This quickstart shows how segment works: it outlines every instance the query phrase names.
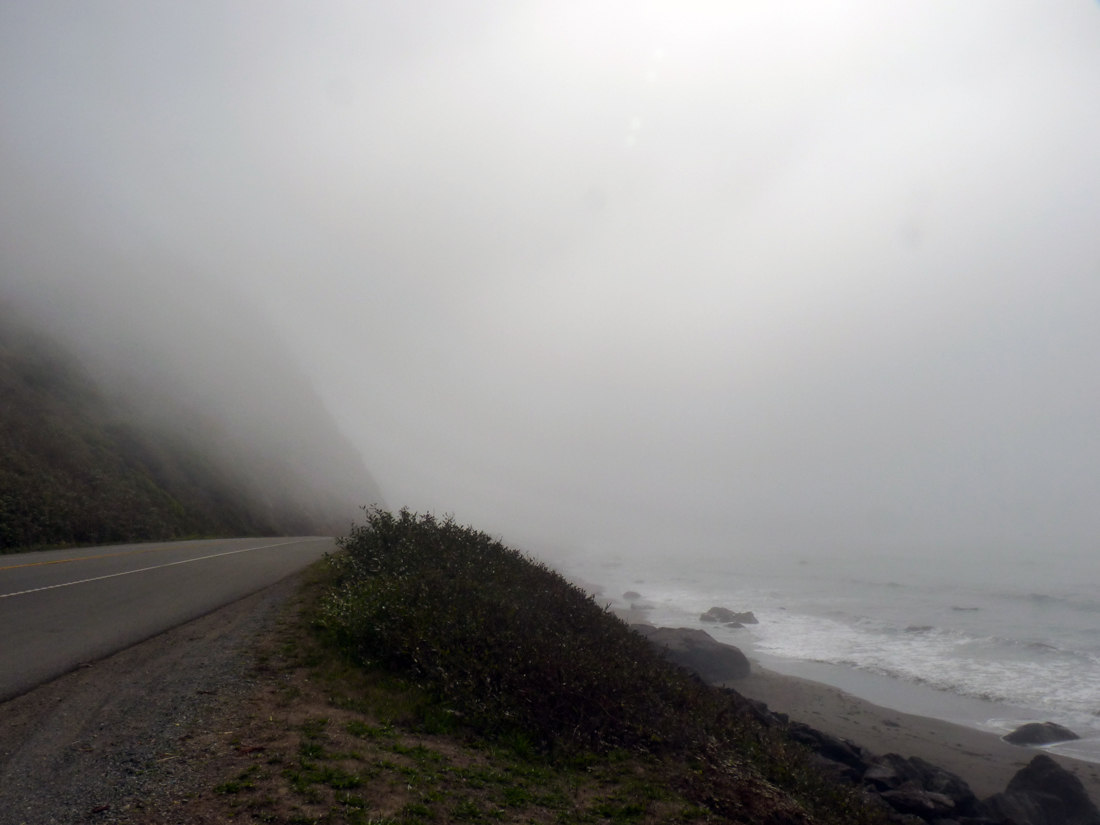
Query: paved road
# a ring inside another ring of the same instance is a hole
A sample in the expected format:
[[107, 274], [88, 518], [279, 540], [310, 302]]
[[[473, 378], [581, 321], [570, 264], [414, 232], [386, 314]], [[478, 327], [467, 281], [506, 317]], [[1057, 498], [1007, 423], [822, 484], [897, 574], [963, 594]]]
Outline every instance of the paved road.
[[4, 701], [90, 661], [94, 661], [264, 588], [308, 565], [333, 548], [332, 538], [307, 537], [212, 540], [104, 547], [0, 556], [0, 701]]

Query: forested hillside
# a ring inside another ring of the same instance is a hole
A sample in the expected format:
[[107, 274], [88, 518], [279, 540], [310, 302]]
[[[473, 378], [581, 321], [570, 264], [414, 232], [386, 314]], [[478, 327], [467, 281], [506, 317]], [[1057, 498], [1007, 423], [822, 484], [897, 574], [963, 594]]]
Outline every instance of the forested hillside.
[[[149, 416], [129, 399], [100, 386], [75, 353], [31, 327], [0, 304], [0, 553], [45, 546], [126, 542], [212, 535], [333, 534], [345, 530], [357, 506], [371, 501], [334, 500], [330, 492], [295, 474], [294, 463], [278, 455], [258, 455], [255, 448], [237, 443], [217, 421], [190, 410], [171, 425], [163, 414]], [[381, 498], [363, 468], [363, 497]]]

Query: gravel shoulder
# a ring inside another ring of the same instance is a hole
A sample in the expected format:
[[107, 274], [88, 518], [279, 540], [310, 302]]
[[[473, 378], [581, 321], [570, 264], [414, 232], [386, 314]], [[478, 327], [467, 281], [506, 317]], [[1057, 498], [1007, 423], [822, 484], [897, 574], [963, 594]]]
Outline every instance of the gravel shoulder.
[[257, 637], [272, 632], [300, 586], [300, 574], [97, 662], [88, 665], [0, 705], [0, 825], [33, 825], [85, 823], [187, 822], [186, 803], [204, 788], [207, 778], [187, 747], [198, 731], [207, 729], [254, 690]]

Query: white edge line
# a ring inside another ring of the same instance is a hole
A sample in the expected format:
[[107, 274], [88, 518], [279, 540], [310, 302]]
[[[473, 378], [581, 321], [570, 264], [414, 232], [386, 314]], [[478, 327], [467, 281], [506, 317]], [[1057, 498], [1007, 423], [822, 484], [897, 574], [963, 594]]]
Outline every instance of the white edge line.
[[202, 556], [123, 572], [42, 587], [0, 595], [1, 599], [86, 583], [148, 571], [162, 568], [190, 563], [213, 558], [292, 544], [328, 540], [322, 538], [289, 541]]

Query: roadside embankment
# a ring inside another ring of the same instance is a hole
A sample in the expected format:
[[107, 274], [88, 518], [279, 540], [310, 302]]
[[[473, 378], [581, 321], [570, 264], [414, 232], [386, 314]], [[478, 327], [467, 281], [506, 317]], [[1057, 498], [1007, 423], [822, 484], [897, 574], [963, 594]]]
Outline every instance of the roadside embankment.
[[[1002, 822], [1009, 807], [1031, 797], [1010, 794], [994, 817], [960, 777], [982, 797], [1021, 783], [1019, 768], [1050, 774], [1030, 753], [981, 733], [875, 707], [826, 686], [759, 670], [729, 683], [734, 691], [713, 687], [667, 660], [659, 637], [646, 640], [548, 568], [471, 529], [403, 512], [397, 516], [377, 511], [342, 544], [346, 552], [316, 564], [307, 573], [0, 705], [0, 822], [219, 823], [223, 821], [393, 823], [494, 819], [502, 822], [693, 821], [817, 825], [896, 822]], [[1097, 771], [1070, 766], [1095, 795]], [[691, 637], [682, 655], [700, 654], [699, 640]], [[931, 807], [918, 819], [901, 808]], [[743, 671], [741, 659], [724, 662], [733, 673]]]

